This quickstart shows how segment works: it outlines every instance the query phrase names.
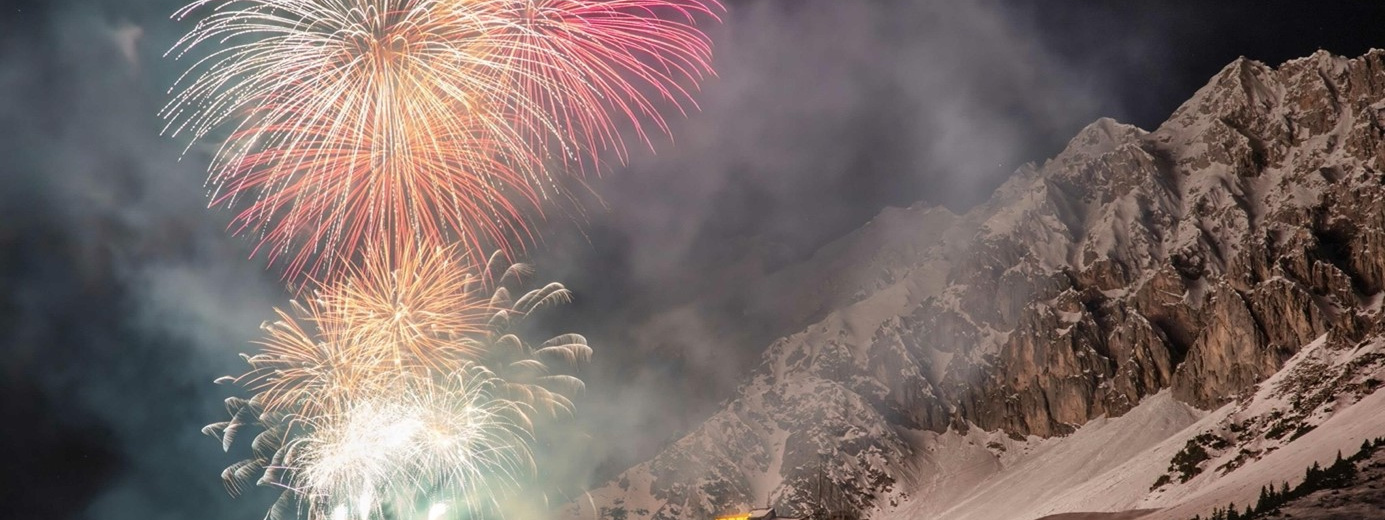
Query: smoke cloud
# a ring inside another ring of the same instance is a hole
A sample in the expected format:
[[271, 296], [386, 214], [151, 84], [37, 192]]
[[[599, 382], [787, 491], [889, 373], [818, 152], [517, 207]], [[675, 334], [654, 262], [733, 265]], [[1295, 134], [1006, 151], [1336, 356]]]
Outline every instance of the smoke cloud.
[[0, 307], [5, 317], [0, 335], [5, 354], [0, 385], [7, 425], [0, 443], [18, 457], [18, 470], [7, 471], [1, 484], [10, 513], [17, 518], [254, 518], [264, 514], [263, 496], [234, 501], [221, 487], [218, 468], [233, 460], [198, 429], [225, 414], [221, 402], [229, 390], [210, 384], [214, 378], [240, 367], [235, 353], [246, 350], [267, 310], [285, 299], [273, 276], [248, 257], [246, 243], [225, 238], [225, 214], [205, 209], [201, 158], [194, 153], [180, 163], [178, 144], [161, 138], [155, 112], [166, 87], [159, 57], [173, 26], [161, 20], [174, 6], [166, 2], [111, 6], [69, 3], [23, 6], [0, 29], [0, 179]]
[[[1181, 27], [1180, 39], [1197, 46], [1183, 15], [1147, 18], [1142, 32], [1112, 33], [1112, 12], [1055, 7], [1051, 2], [948, 1], [732, 0], [723, 25], [712, 27], [718, 73], [697, 97], [701, 109], [673, 122], [674, 142], [661, 141], [594, 180], [579, 223], [555, 216], [538, 225], [544, 239], [530, 250], [542, 278], [564, 281], [578, 300], [543, 316], [543, 332], [583, 332], [596, 349], [578, 419], [545, 450], [544, 468], [561, 501], [637, 462], [694, 426], [734, 391], [769, 342], [803, 324], [780, 315], [771, 294], [755, 294], [763, 279], [867, 221], [884, 207], [926, 203], [965, 212], [1022, 163], [1053, 155], [1082, 125], [1100, 116], [1121, 116], [1137, 100], [1136, 123], [1158, 122], [1174, 107], [1148, 95], [1113, 98], [1110, 92], [1149, 88], [1181, 101], [1211, 73], [1196, 68], [1191, 86], [1177, 76], [1159, 77], [1174, 56], [1151, 44], [1165, 27]], [[162, 137], [156, 113], [181, 65], [161, 57], [187, 24], [168, 20], [179, 0], [22, 0], [9, 3], [0, 17], [0, 349], [0, 413], [7, 419], [0, 440], [12, 459], [0, 483], [0, 501], [15, 518], [171, 519], [259, 518], [274, 492], [233, 499], [222, 488], [218, 473], [239, 454], [224, 454], [199, 429], [225, 415], [220, 402], [235, 389], [212, 385], [213, 378], [243, 369], [236, 353], [250, 350], [260, 322], [289, 299], [275, 272], [249, 256], [250, 241], [226, 235], [227, 212], [205, 209], [205, 152]], [[1213, 71], [1231, 58], [1206, 52]]]
[[608, 462], [599, 478], [640, 460], [696, 424], [732, 393], [771, 340], [805, 325], [748, 308], [749, 302], [774, 296], [749, 293], [763, 277], [806, 257], [827, 242], [863, 224], [887, 205], [906, 206], [920, 201], [961, 212], [980, 201], [1021, 163], [1052, 154], [1077, 130], [1111, 108], [1101, 94], [1104, 86], [1089, 75], [1073, 74], [1068, 64], [1047, 50], [1028, 14], [991, 2], [854, 2], [808, 0], [789, 2], [736, 2], [715, 36], [719, 77], [708, 82], [699, 99], [702, 110], [675, 124], [673, 144], [659, 143], [657, 151], [636, 156], [628, 166], [594, 183], [604, 205], [589, 213], [584, 236], [557, 226], [540, 262], [573, 266], [565, 279], [586, 302], [569, 328], [588, 332], [599, 352], [585, 409], [590, 427], [621, 439], [597, 447], [616, 451], [595, 457]]

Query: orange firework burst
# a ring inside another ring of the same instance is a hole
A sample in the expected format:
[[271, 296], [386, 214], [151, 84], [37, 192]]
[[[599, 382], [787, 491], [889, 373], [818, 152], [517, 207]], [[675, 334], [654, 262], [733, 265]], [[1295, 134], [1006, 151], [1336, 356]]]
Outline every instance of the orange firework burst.
[[478, 281], [449, 249], [427, 249], [403, 248], [392, 254], [367, 254], [365, 264], [359, 269], [353, 268], [341, 283], [325, 286], [319, 293], [321, 320], [331, 324], [333, 339], [353, 346], [363, 355], [407, 369], [447, 370], [442, 358], [458, 357], [474, 358], [476, 353], [469, 344], [457, 339], [484, 331], [492, 311], [490, 304], [479, 292]]
[[647, 142], [646, 124], [667, 130], [653, 102], [660, 97], [678, 107], [689, 100], [686, 88], [707, 75], [710, 45], [692, 22], [720, 7], [712, 0], [474, 0], [200, 0], [179, 11], [181, 17], [213, 4], [217, 7], [174, 47], [179, 55], [210, 41], [229, 44], [194, 63], [162, 114], [168, 121], [167, 134], [191, 136], [190, 145], [228, 130], [211, 163], [212, 204], [238, 208], [233, 229], [256, 235], [272, 260], [286, 259], [289, 278], [300, 272], [331, 272], [332, 259], [348, 257], [363, 244], [398, 245], [400, 240], [441, 245], [460, 238], [473, 253], [488, 245], [508, 251], [531, 238], [525, 218], [559, 188], [547, 174], [549, 162], [595, 161], [601, 149], [625, 157], [618, 124], [624, 120]]
[[315, 415], [392, 383], [393, 374], [449, 373], [457, 368], [457, 362], [475, 358], [478, 354], [464, 336], [482, 333], [492, 313], [489, 301], [477, 294], [479, 279], [460, 265], [453, 249], [403, 248], [394, 253], [382, 248], [367, 252], [364, 264], [334, 283], [321, 284], [307, 306], [296, 305], [296, 313], [277, 310], [280, 320], [265, 326], [268, 337], [261, 342], [264, 352], [247, 358], [253, 369], [240, 379], [259, 395], [266, 410]]
[[556, 370], [586, 361], [592, 353], [583, 336], [563, 334], [531, 349], [517, 332], [517, 325], [539, 308], [568, 301], [569, 291], [559, 283], [550, 283], [513, 297], [510, 291], [530, 269], [522, 263], [502, 267], [503, 255], [495, 253], [481, 274], [470, 273], [452, 248], [406, 248], [392, 254], [378, 248], [367, 254], [362, 267], [350, 269], [342, 279], [319, 286], [305, 307], [295, 302], [293, 312], [275, 309], [280, 319], [264, 325], [263, 352], [246, 358], [252, 369], [235, 380], [257, 393], [256, 401], [268, 411], [314, 416], [338, 409], [362, 395], [376, 395], [402, 375], [416, 377], [451, 373], [467, 366], [478, 366], [504, 381], [503, 390], [513, 399], [550, 415], [573, 408], [567, 396], [581, 390], [581, 381]]

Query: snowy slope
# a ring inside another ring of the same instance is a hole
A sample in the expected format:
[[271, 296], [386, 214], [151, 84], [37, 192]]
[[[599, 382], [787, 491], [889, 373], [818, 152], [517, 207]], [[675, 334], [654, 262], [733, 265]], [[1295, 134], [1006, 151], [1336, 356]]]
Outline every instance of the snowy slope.
[[1033, 453], [1013, 463], [975, 487], [964, 499], [953, 501], [951, 507], [930, 514], [926, 513], [927, 493], [922, 493], [917, 503], [899, 509], [896, 514], [885, 517], [908, 518], [940, 517], [952, 519], [1033, 518], [1061, 511], [1117, 511], [1127, 509], [1148, 491], [1149, 484], [1157, 477], [1160, 467], [1126, 467], [1129, 461], [1156, 448], [1161, 443], [1186, 429], [1206, 414], [1174, 400], [1167, 391], [1148, 399], [1128, 414], [1114, 419], [1100, 418], [1088, 423], [1068, 437], [1051, 439]]
[[[1030, 453], [999, 468], [989, 466], [977, 472], [990, 473], [963, 496], [924, 494], [880, 518], [1029, 519], [1065, 511], [1108, 512], [1135, 510], [1160, 510], [1141, 519], [1185, 519], [1231, 502], [1252, 504], [1263, 485], [1282, 482], [1298, 483], [1305, 468], [1316, 462], [1331, 463], [1339, 450], [1350, 455], [1363, 440], [1385, 435], [1385, 392], [1336, 392], [1333, 399], [1308, 412], [1313, 429], [1292, 442], [1267, 439], [1261, 434], [1243, 435], [1244, 440], [1201, 464], [1208, 469], [1189, 482], [1151, 492], [1151, 485], [1166, 471], [1171, 459], [1191, 438], [1209, 431], [1235, 436], [1231, 424], [1250, 425], [1300, 409], [1294, 405], [1321, 389], [1350, 387], [1373, 378], [1385, 380], [1385, 361], [1362, 362], [1381, 352], [1382, 342], [1376, 339], [1352, 349], [1333, 351], [1323, 337], [1301, 350], [1278, 374], [1262, 383], [1254, 396], [1212, 412], [1201, 412], [1175, 400], [1166, 392], [1150, 397], [1122, 418], [1093, 420], [1069, 436], [1040, 441]], [[1241, 448], [1268, 452], [1226, 474], [1215, 469], [1237, 458]], [[1328, 374], [1315, 389], [1295, 385], [1295, 381], [1309, 375], [1316, 378]]]

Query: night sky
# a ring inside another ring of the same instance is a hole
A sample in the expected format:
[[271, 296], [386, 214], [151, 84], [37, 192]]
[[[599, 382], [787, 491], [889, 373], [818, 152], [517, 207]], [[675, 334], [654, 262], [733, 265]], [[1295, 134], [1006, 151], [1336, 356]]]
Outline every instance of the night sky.
[[[673, 123], [674, 137], [595, 178], [578, 219], [551, 212], [529, 252], [545, 277], [564, 281], [578, 294], [575, 303], [550, 315], [546, 328], [585, 333], [597, 350], [573, 444], [550, 466], [568, 491], [637, 463], [709, 414], [782, 331], [737, 307], [738, 289], [863, 224], [885, 207], [940, 203], [959, 213], [980, 202], [1020, 164], [1052, 156], [1080, 127], [1104, 115], [1151, 130], [1224, 65], [1242, 55], [1274, 65], [1322, 49], [1352, 57], [1385, 43], [1385, 2], [1162, 2], [734, 0], [714, 34], [718, 75], [697, 95], [702, 108]], [[205, 156], [180, 156], [184, 143], [161, 137], [156, 113], [181, 65], [161, 56], [188, 24], [168, 20], [178, 0], [10, 0], [0, 6], [0, 350], [1, 509], [5, 518], [182, 519], [260, 519], [268, 494], [231, 499], [220, 484], [220, 469], [235, 459], [198, 430], [223, 416], [221, 401], [231, 390], [210, 381], [241, 369], [237, 352], [248, 351], [261, 323], [289, 298], [274, 270], [250, 255], [250, 241], [226, 234], [227, 211], [205, 209]]]

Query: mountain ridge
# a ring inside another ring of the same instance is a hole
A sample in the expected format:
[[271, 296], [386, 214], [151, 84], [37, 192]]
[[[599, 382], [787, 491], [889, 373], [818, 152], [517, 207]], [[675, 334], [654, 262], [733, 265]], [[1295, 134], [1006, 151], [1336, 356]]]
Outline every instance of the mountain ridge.
[[[853, 511], [869, 516], [911, 513], [969, 517], [965, 505], [983, 484], [1070, 439], [1144, 406], [1159, 406], [1165, 439], [1147, 439], [1146, 453], [1198, 424], [1229, 437], [1224, 411], [1249, 406], [1264, 389], [1259, 386], [1311, 345], [1314, 352], [1354, 349], [1380, 334], [1385, 260], [1372, 253], [1385, 247], [1385, 167], [1385, 51], [1348, 59], [1321, 52], [1273, 68], [1242, 58], [1228, 65], [1153, 132], [1103, 118], [1085, 127], [1054, 159], [1023, 167], [985, 203], [960, 216], [916, 208], [898, 210], [839, 241], [848, 250], [823, 253], [827, 260], [781, 277], [780, 289], [798, 287], [797, 318], [823, 316], [804, 330], [776, 340], [766, 350], [759, 365], [724, 408], [666, 450], [565, 510], [570, 517], [589, 517], [621, 507], [635, 512], [634, 518], [699, 518], [767, 502], [787, 512], [803, 514], [815, 509], [821, 475]], [[1194, 497], [1182, 481], [1125, 505], [1167, 507]], [[1363, 384], [1385, 365], [1369, 350], [1340, 375], [1344, 383]], [[800, 280], [843, 280], [828, 290], [804, 289]], [[1298, 428], [1331, 421], [1325, 416], [1293, 416]], [[949, 470], [975, 482], [942, 482]], [[1371, 399], [1374, 388], [1344, 406]], [[873, 233], [887, 239], [852, 240]], [[1256, 422], [1261, 436], [1273, 426]]]

